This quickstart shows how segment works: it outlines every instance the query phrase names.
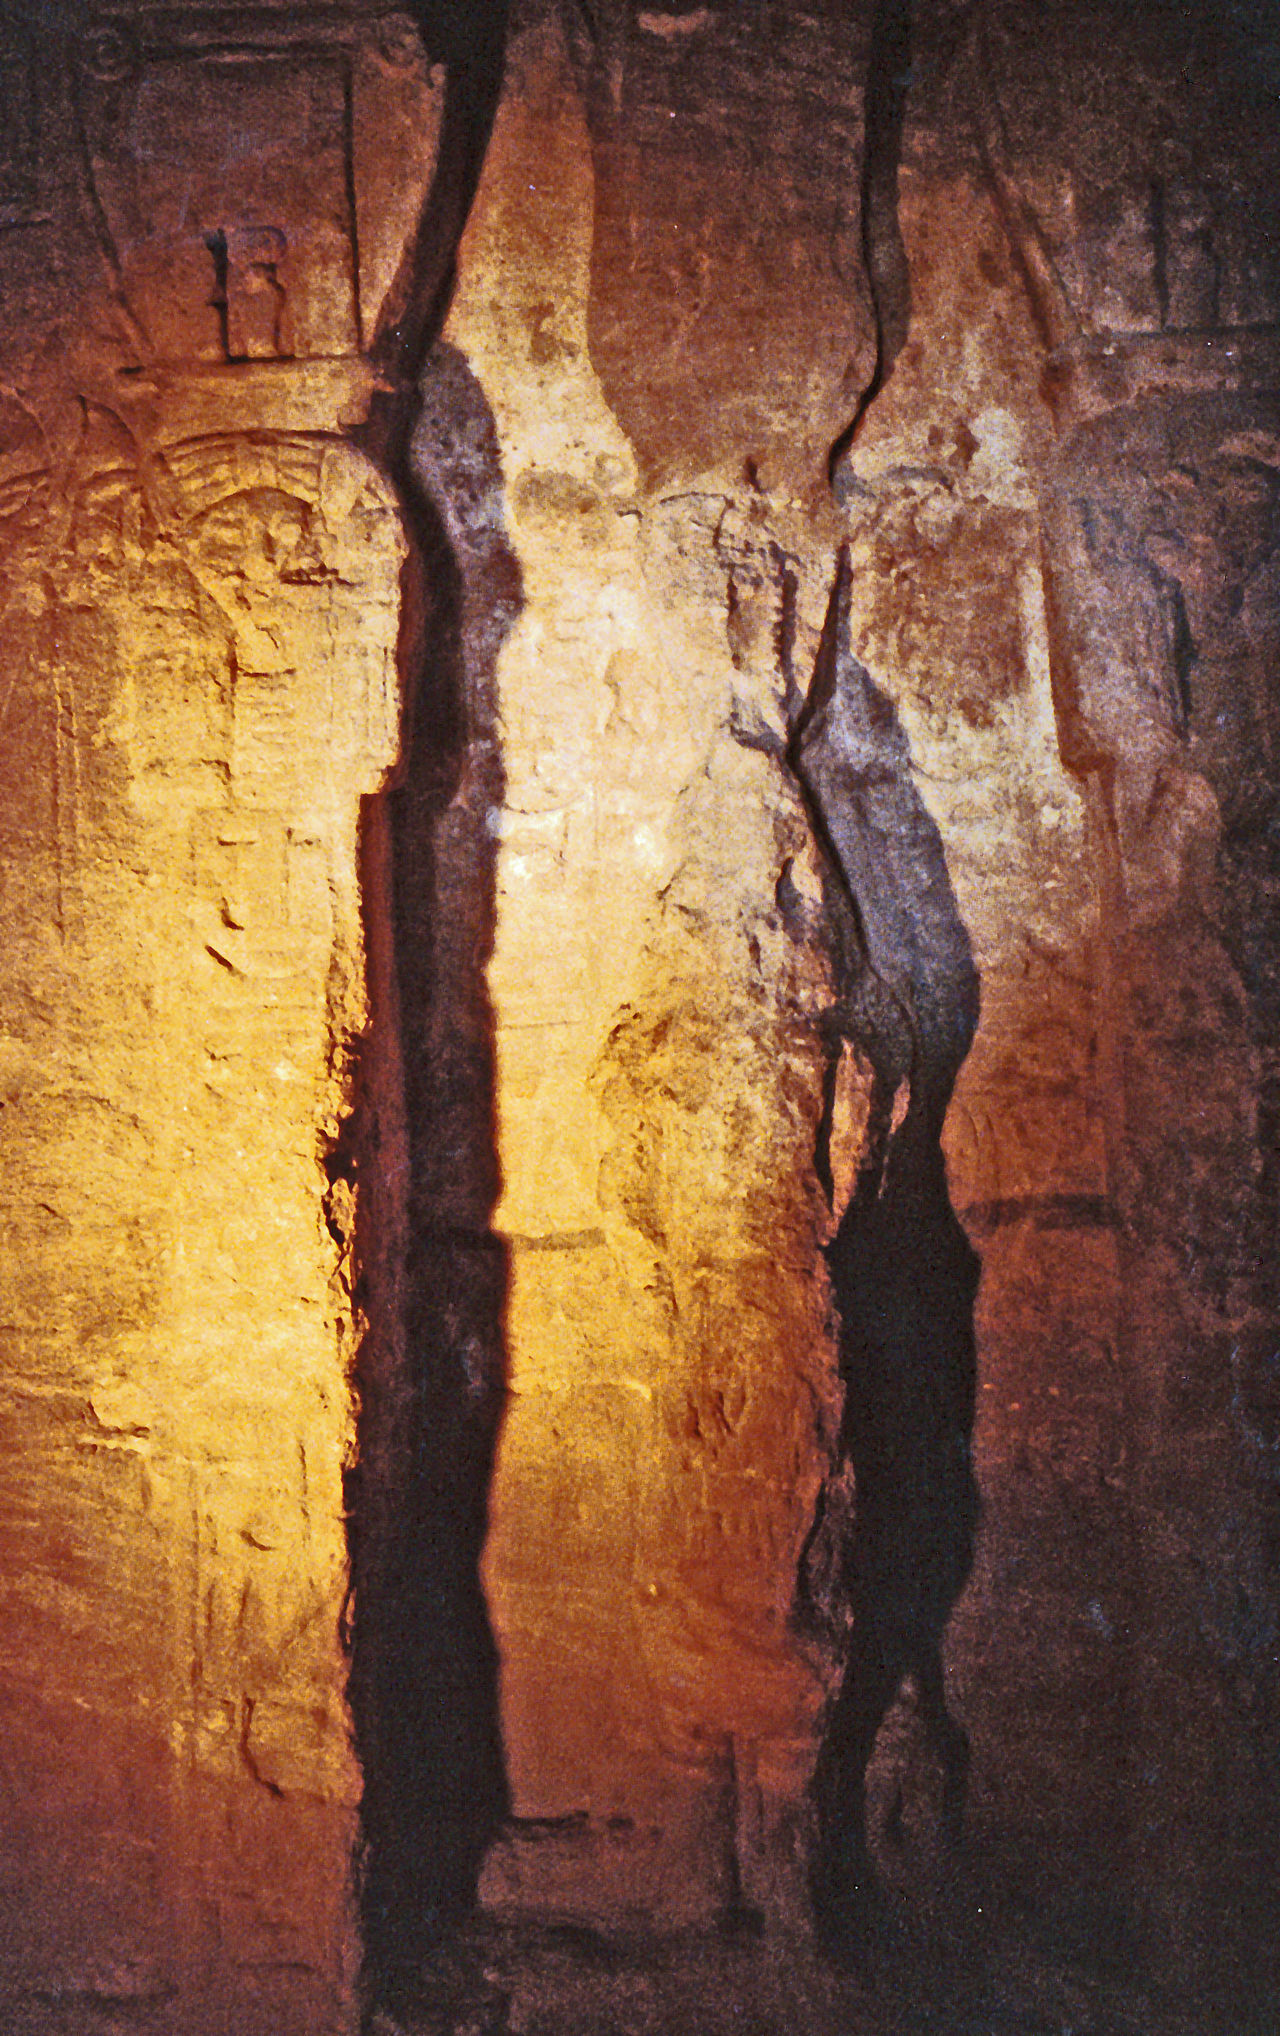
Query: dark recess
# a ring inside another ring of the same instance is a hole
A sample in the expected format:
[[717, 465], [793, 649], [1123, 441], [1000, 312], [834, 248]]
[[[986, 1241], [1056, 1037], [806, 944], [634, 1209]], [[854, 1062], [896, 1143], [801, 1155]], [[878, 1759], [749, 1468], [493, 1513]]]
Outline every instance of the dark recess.
[[493, 943], [495, 842], [487, 817], [505, 795], [494, 698], [497, 654], [521, 602], [518, 568], [504, 538], [497, 436], [481, 390], [457, 350], [434, 344], [452, 292], [456, 249], [475, 191], [500, 89], [507, 8], [461, 1], [413, 8], [431, 57], [449, 67], [438, 167], [417, 232], [371, 350], [389, 383], [356, 441], [394, 484], [410, 549], [402, 576], [400, 674], [407, 715], [401, 760], [390, 788], [364, 802], [362, 876], [372, 1009], [353, 1114], [329, 1169], [357, 1182], [357, 1302], [368, 1324], [356, 1369], [357, 1447], [346, 1490], [351, 1571], [349, 1694], [363, 1776], [359, 1878], [369, 2000], [393, 1998], [439, 1932], [473, 1906], [480, 1864], [509, 1804], [498, 1713], [497, 1656], [479, 1573], [495, 1447], [505, 1398], [506, 1250], [490, 1226], [499, 1186], [494, 1110], [494, 1037], [486, 974]]
[[[909, 749], [892, 703], [853, 655], [849, 638], [849, 563], [842, 552], [813, 686], [792, 742], [792, 759], [828, 862], [828, 900], [841, 1001], [832, 1036], [856, 1039], [875, 1071], [866, 1160], [827, 1253], [839, 1318], [839, 1356], [846, 1397], [836, 1461], [807, 1546], [800, 1579], [801, 1610], [843, 1646], [842, 1682], [830, 1710], [813, 1783], [818, 1835], [812, 1886], [819, 1932], [830, 1948], [843, 1953], [859, 1944], [879, 1898], [866, 1825], [865, 1776], [882, 1722], [906, 1678], [914, 1682], [919, 1712], [943, 1771], [942, 1819], [948, 1836], [959, 1836], [968, 1759], [968, 1739], [945, 1705], [942, 1659], [944, 1629], [971, 1568], [979, 1504], [971, 1457], [977, 1380], [973, 1317], [981, 1264], [951, 1206], [940, 1137], [952, 1090], [978, 1025], [979, 981], [936, 829], [913, 784]], [[831, 1192], [829, 1153], [819, 1148], [818, 1171]], [[856, 1496], [852, 1526], [846, 1517], [850, 1472]]]
[[910, 278], [898, 213], [898, 191], [903, 132], [912, 61], [912, 0], [877, 0], [871, 31], [865, 99], [865, 131], [861, 196], [863, 257], [875, 313], [876, 357], [873, 373], [851, 421], [830, 450], [829, 471], [834, 483], [842, 457], [852, 445], [867, 411], [886, 382], [908, 335], [910, 308]]

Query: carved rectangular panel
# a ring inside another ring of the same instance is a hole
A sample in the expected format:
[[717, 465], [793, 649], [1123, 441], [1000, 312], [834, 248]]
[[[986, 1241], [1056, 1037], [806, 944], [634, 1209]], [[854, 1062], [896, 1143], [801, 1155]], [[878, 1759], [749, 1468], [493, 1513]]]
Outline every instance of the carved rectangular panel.
[[351, 209], [346, 60], [311, 51], [286, 59], [251, 44], [225, 51], [158, 53], [122, 43], [121, 77], [86, 71], [81, 89], [95, 193], [119, 259], [126, 296], [163, 359], [193, 363], [340, 356], [358, 348], [355, 231]]

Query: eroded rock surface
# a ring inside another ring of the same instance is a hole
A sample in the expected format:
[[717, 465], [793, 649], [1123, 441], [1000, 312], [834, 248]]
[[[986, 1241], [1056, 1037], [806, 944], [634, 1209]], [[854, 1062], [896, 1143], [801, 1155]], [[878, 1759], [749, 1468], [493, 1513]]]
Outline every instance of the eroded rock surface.
[[[1266, 971], [1242, 972], [1239, 897], [1266, 883], [1265, 742], [1223, 771], [1231, 725], [1256, 728], [1268, 656], [1271, 316], [1260, 285], [1268, 140], [1246, 52], [1271, 46], [1242, 16], [1183, 101], [1171, 82], [1211, 29], [1147, 24], [1106, 84], [1072, 9], [1051, 12], [1052, 65], [1032, 55], [1023, 19], [916, 10], [902, 107], [866, 67], [898, 47], [882, 18], [864, 23], [826, 75], [875, 113], [880, 162], [855, 137], [843, 202], [893, 189], [902, 264], [848, 215], [844, 247], [860, 249], [858, 374], [799, 404], [780, 374], [742, 422], [756, 329], [749, 314], [699, 355], [687, 418], [667, 393], [674, 363], [736, 298], [709, 240], [697, 275], [639, 224], [659, 209], [670, 235], [701, 217], [702, 183], [683, 208], [667, 185], [736, 102], [730, 28], [715, 8], [647, 18], [596, 8], [567, 65], [552, 26], [524, 16], [450, 328], [492, 398], [528, 604], [499, 668], [509, 739], [494, 978], [504, 1190], [498, 1217], [519, 1239], [510, 1320], [514, 1404], [500, 1444], [486, 1572], [504, 1657], [518, 1836], [490, 1869], [490, 1900], [625, 1903], [633, 1812], [599, 1768], [603, 1732], [628, 1746], [624, 1794], [643, 1770], [660, 1681], [627, 1695], [669, 1589], [692, 1615], [722, 1563], [745, 1635], [744, 1578], [775, 1566], [692, 1542], [685, 1500], [661, 1530], [662, 1578], [645, 1554], [646, 1482], [683, 1489], [652, 1409], [691, 1397], [686, 1444], [714, 1523], [735, 1431], [765, 1394], [823, 1411], [797, 1461], [789, 1412], [753, 1434], [748, 1488], [762, 1547], [792, 1551], [836, 1435], [833, 1347], [820, 1325], [825, 1214], [810, 1150], [839, 957], [807, 816], [786, 762], [787, 733], [813, 668], [839, 546], [849, 547], [851, 646], [897, 714], [982, 984], [981, 1019], [944, 1129], [953, 1201], [981, 1254], [977, 1452], [987, 1520], [951, 1654], [956, 1692], [978, 1734], [974, 1816], [1008, 1838], [1025, 1805], [1098, 1869], [1125, 1928], [1239, 1885], [1257, 1837], [1194, 1836], [1220, 1713], [1253, 1633], [1252, 1704], [1270, 1625], [1261, 1372], [1234, 1340], [1271, 1307], [1258, 1277], [1259, 1083]], [[737, 1640], [708, 1624], [693, 1654], [666, 1641], [708, 1742], [698, 1786], [732, 1868], [677, 1869], [675, 1899], [796, 1909], [795, 1783], [812, 1757], [829, 1662], [780, 1635], [800, 1734], [775, 1728], [763, 1687], [748, 1717], [716, 1692]], [[780, 1264], [808, 1265], [809, 1319], [773, 1280], [763, 1318], [748, 1275], [758, 1179]], [[589, 1424], [589, 1462], [564, 1456], [570, 1377], [616, 1348], [628, 1355]], [[886, 1750], [881, 1802], [906, 1791], [909, 1861], [931, 1828], [923, 1770], [906, 1728]], [[799, 290], [763, 315], [772, 334], [804, 313], [817, 375], [832, 334], [797, 231]], [[802, 1118], [787, 1055], [743, 1056], [782, 993], [798, 997]], [[866, 1125], [867, 1093], [851, 1062], [834, 1122], [847, 1192]], [[1173, 1789], [1150, 1754], [1152, 1721], [1175, 1713], [1200, 1778]], [[543, 1674], [566, 1571], [586, 1579], [581, 1638]], [[792, 1793], [748, 1840], [741, 1787], [753, 1764]], [[726, 1394], [721, 1347], [753, 1349], [757, 1320], [775, 1357]], [[584, 1550], [557, 1561], [572, 1492], [592, 1492]], [[1139, 1867], [1157, 1830], [1181, 1891], [1150, 1894]], [[714, 1257], [726, 1313], [691, 1313], [684, 1293]], [[745, 174], [762, 212], [789, 140], [776, 138]], [[628, 107], [640, 126], [665, 112], [674, 140], [628, 156]], [[1172, 1123], [1195, 1039], [1206, 1057], [1193, 1112]], [[1224, 860], [1221, 799], [1252, 814]], [[719, 1785], [710, 1746], [713, 1715], [733, 1740]], [[1251, 1754], [1231, 1798], [1252, 1832]], [[1222, 142], [1223, 109], [1255, 145]], [[712, 1412], [684, 1367], [716, 1382]], [[778, 106], [794, 77], [780, 42]]]
[[[351, 1369], [356, 1342], [349, 1192], [324, 1169], [349, 1104], [349, 1063], [368, 1016], [357, 848], [360, 801], [379, 786], [400, 748], [399, 579], [407, 545], [395, 489], [346, 433], [366, 411], [371, 381], [360, 351], [428, 182], [440, 84], [418, 39], [390, 41], [358, 14], [307, 26], [285, 10], [251, 20], [131, 8], [0, 23], [6, 98], [0, 414], [5, 862], [2, 1013], [6, 1210], [3, 1540], [5, 1667], [3, 2013], [8, 2027], [98, 2030], [123, 2013], [185, 2031], [347, 2028], [359, 1962], [350, 1891], [361, 1776], [351, 1749], [340, 1620], [348, 1579], [342, 1472], [352, 1449]], [[371, 160], [367, 135], [383, 121], [415, 133], [414, 167]]]
[[[973, 1739], [972, 1840], [991, 1870], [1135, 1958], [1169, 1941], [1225, 2001], [1268, 1939], [1275, 1642], [1276, 392], [1275, 31], [1261, 8], [847, 6], [528, 4], [513, 9], [500, 97], [501, 9], [107, 7], [0, 25], [0, 521], [6, 853], [0, 1043], [10, 1257], [4, 1312], [7, 1902], [2, 1982], [34, 2029], [101, 2028], [120, 2002], [184, 2030], [342, 2027], [351, 2010], [358, 1795], [367, 1935], [389, 1957], [472, 1893], [506, 1915], [808, 1927], [809, 1784], [856, 1607], [840, 1578], [858, 1507], [824, 1246], [910, 1103], [912, 1060], [884, 999], [958, 1026], [938, 1099], [950, 1207], [981, 1257], [974, 1450], [984, 1521], [949, 1641], [950, 1689]], [[896, 780], [841, 887], [794, 745], [837, 580], [848, 648], [893, 731]], [[904, 1706], [872, 1763], [873, 1850], [903, 1887], [933, 1874], [938, 1783]], [[927, 930], [944, 885], [956, 941], [940, 953]], [[962, 952], [981, 998], [950, 996]]]

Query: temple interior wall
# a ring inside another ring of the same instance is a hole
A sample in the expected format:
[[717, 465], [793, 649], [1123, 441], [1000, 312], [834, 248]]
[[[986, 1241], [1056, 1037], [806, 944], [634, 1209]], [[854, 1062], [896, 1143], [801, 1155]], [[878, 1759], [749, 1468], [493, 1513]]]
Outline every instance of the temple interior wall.
[[[1080, 1928], [1169, 1943], [1210, 1979], [1265, 1935], [1276, 1707], [1277, 562], [1280, 370], [1274, 39], [1247, 11], [1014, 6], [517, 4], [501, 46], [499, 10], [136, 5], [0, 20], [0, 838], [0, 1125], [4, 1162], [0, 1998], [25, 2032], [103, 2036], [119, 2012], [183, 2036], [353, 2027], [363, 1941], [388, 1953], [466, 1903], [594, 1925], [809, 1927], [810, 1778], [848, 1635], [839, 1554], [853, 1527], [829, 1242], [874, 1142], [882, 1038], [848, 987], [883, 934], [915, 982], [950, 911], [977, 969], [982, 1009], [942, 1130], [951, 1204], [981, 1260], [973, 1454], [983, 1507], [973, 1572], [948, 1628], [949, 1687], [974, 1742], [969, 1836], [1010, 1888], [1091, 1887]], [[807, 702], [838, 633], [884, 707], [939, 868], [868, 821], [869, 888], [852, 915], [798, 755]], [[884, 1871], [904, 1887], [938, 1873], [937, 1777], [907, 1701], [882, 1733], [870, 1794], [904, 1831]]]

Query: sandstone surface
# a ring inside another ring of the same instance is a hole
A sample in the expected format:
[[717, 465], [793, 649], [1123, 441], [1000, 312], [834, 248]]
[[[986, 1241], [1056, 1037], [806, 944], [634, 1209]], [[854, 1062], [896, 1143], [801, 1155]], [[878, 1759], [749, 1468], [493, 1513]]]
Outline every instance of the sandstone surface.
[[[1129, 1961], [1158, 1953], [1222, 2024], [1270, 1974], [1277, 1684], [1277, 803], [1280, 45], [1264, 8], [1084, 1], [636, 4], [158, 6], [123, 0], [0, 15], [1, 1101], [5, 1163], [0, 1588], [4, 1610], [0, 1998], [15, 2029], [101, 2036], [125, 2019], [186, 2035], [350, 2028], [362, 1945], [380, 1971], [478, 1897], [504, 1920], [808, 1931], [812, 1774], [850, 1638], [851, 1410], [824, 1245], [920, 1101], [929, 1031], [971, 963], [979, 1004], [955, 1035], [943, 1137], [950, 1205], [981, 1260], [972, 1454], [983, 1506], [972, 1578], [948, 1630], [948, 1682], [973, 1741], [970, 1844], [987, 1872]], [[870, 1783], [878, 1864], [903, 1897], [938, 1876], [938, 1777], [909, 1700], [883, 1732]], [[872, 722], [843, 837], [804, 762], [837, 637]]]

